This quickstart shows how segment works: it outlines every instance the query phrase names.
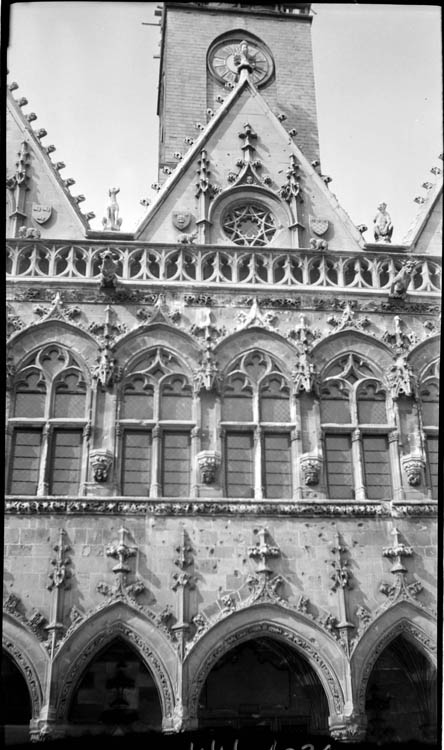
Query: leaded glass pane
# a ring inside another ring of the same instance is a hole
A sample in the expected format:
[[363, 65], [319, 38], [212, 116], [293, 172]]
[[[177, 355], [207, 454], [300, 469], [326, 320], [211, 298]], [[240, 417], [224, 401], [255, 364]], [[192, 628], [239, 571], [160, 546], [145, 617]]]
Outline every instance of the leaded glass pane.
[[121, 419], [141, 419], [148, 420], [153, 418], [153, 386], [147, 382], [145, 378], [139, 378], [135, 377], [130, 382], [126, 384], [123, 396], [121, 410]]
[[260, 406], [261, 420], [265, 422], [290, 422], [290, 411], [289, 390], [282, 378], [275, 378], [269, 378], [267, 382], [262, 386], [260, 396]]
[[184, 497], [189, 496], [190, 468], [190, 435], [186, 432], [175, 432], [165, 431], [163, 434], [163, 464], [162, 468], [163, 482], [163, 495], [166, 497]]
[[126, 430], [123, 435], [122, 466], [122, 494], [126, 496], [149, 496], [151, 465], [151, 432], [131, 430]]
[[361, 424], [387, 424], [387, 417], [385, 399], [385, 393], [377, 388], [377, 384], [365, 384], [359, 388], [357, 396], [358, 419]]
[[362, 436], [362, 444], [364, 468], [364, 480], [366, 488], [366, 495], [368, 499], [391, 499], [392, 487], [388, 450], [387, 436], [371, 435]]
[[50, 494], [57, 495], [74, 495], [78, 494], [79, 490], [81, 463], [82, 435], [82, 430], [64, 430], [58, 429], [53, 432], [52, 447]]
[[291, 498], [291, 467], [290, 434], [276, 434], [270, 433], [264, 435], [263, 443], [264, 459], [264, 481], [265, 497], [270, 498]]
[[56, 384], [54, 403], [54, 417], [81, 418], [85, 418], [85, 412], [86, 386], [80, 379], [78, 374], [69, 374], [61, 381]]
[[36, 418], [40, 418], [44, 417], [45, 411], [46, 389], [41, 373], [33, 372], [27, 375], [17, 386], [15, 400], [14, 417]]
[[323, 423], [346, 424], [351, 423], [350, 407], [348, 393], [340, 388], [338, 384], [331, 384], [322, 390], [320, 407], [321, 413], [321, 420]]
[[11, 469], [9, 485], [9, 494], [16, 494], [35, 495], [37, 490], [41, 445], [41, 429], [18, 429], [14, 431], [13, 441]]
[[434, 426], [438, 427], [439, 419], [439, 390], [437, 384], [431, 383], [421, 389], [420, 395], [422, 418], [424, 426]]
[[432, 497], [437, 500], [438, 497], [438, 456], [439, 442], [438, 437], [428, 435], [426, 438], [426, 447], [432, 487]]
[[253, 433], [239, 433], [231, 432], [226, 435], [225, 465], [226, 473], [226, 489], [228, 497], [239, 497], [250, 498], [254, 496], [253, 485], [254, 487], [253, 472]]
[[329, 494], [330, 499], [353, 499], [354, 497], [351, 452], [351, 439], [349, 435], [333, 434], [325, 434], [325, 445]]
[[192, 420], [192, 396], [191, 389], [187, 382], [183, 376], [178, 376], [170, 379], [163, 384], [161, 392], [160, 409], [160, 419], [165, 420]]

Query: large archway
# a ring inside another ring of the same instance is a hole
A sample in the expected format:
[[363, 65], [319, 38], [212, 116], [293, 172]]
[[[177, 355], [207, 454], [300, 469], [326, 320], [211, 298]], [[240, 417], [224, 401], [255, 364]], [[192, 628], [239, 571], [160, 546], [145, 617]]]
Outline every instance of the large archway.
[[318, 676], [305, 658], [287, 644], [272, 638], [264, 636], [242, 642], [221, 656], [209, 673], [200, 694], [198, 712], [199, 728], [215, 727], [239, 729], [250, 727], [265, 727], [274, 731], [289, 731], [304, 734], [328, 734], [328, 702]]
[[4, 728], [4, 739], [7, 744], [29, 741], [29, 731], [32, 712], [31, 696], [25, 679], [11, 657], [3, 650], [1, 658], [1, 723]]
[[97, 654], [84, 671], [74, 691], [68, 712], [69, 734], [79, 735], [87, 733], [96, 734], [122, 734], [129, 733], [160, 732], [162, 725], [162, 713], [160, 699], [154, 678], [138, 654], [124, 639], [117, 637]]
[[376, 660], [369, 678], [366, 692], [367, 736], [368, 742], [384, 743], [416, 741], [421, 742], [436, 742], [437, 718], [436, 669], [421, 651], [415, 646], [411, 640], [400, 634], [389, 643]]

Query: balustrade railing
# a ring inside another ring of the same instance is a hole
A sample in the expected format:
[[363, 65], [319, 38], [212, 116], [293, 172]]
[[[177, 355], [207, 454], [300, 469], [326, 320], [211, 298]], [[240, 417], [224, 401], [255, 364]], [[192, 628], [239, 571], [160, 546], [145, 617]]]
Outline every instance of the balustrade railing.
[[29, 240], [9, 240], [7, 244], [7, 276], [15, 279], [100, 281], [101, 255], [106, 250], [112, 251], [116, 264], [116, 276], [121, 282], [154, 283], [177, 283], [211, 285], [273, 286], [284, 288], [316, 288], [387, 291], [406, 259], [416, 261], [408, 292], [413, 293], [440, 293], [441, 261], [436, 257], [416, 256], [382, 250], [378, 252], [328, 253], [306, 250], [259, 249], [205, 246], [166, 246], [135, 243], [131, 245], [96, 243], [37, 242]]

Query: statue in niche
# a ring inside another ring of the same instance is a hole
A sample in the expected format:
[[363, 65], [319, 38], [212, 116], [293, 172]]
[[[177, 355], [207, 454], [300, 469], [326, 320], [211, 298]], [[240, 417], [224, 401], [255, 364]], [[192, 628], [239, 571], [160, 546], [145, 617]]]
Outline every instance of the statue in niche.
[[378, 212], [374, 219], [374, 237], [376, 242], [382, 242], [391, 243], [391, 239], [393, 231], [393, 226], [391, 222], [391, 218], [387, 210], [387, 204], [384, 202], [378, 205]]

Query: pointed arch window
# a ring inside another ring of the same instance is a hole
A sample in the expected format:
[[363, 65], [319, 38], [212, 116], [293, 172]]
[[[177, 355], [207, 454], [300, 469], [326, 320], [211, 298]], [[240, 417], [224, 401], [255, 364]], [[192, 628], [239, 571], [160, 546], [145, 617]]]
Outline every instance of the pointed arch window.
[[53, 344], [45, 347], [28, 359], [15, 378], [12, 416], [8, 423], [11, 434], [11, 456], [9, 464], [8, 494], [43, 495], [62, 495], [73, 496], [79, 494], [81, 484], [85, 479], [85, 466], [86, 444], [85, 427], [88, 421], [88, 389], [83, 371], [70, 351], [62, 346]]
[[292, 416], [289, 383], [280, 366], [266, 353], [256, 350], [241, 355], [234, 361], [225, 376], [222, 397], [222, 424], [224, 437], [225, 493], [228, 497], [283, 498], [292, 498], [292, 431], [295, 426]]
[[438, 438], [439, 416], [439, 362], [435, 362], [430, 365], [423, 375], [419, 391], [419, 396], [423, 434], [424, 434], [426, 456], [427, 460], [427, 482], [433, 498], [438, 498], [438, 451], [439, 445]]
[[331, 499], [364, 499], [375, 500], [390, 499], [392, 494], [392, 473], [389, 443], [389, 433], [394, 427], [389, 421], [386, 405], [386, 393], [381, 382], [366, 361], [352, 353], [337, 360], [327, 371], [322, 384], [320, 405], [327, 473], [328, 492]]
[[181, 497], [190, 495], [191, 449], [191, 432], [195, 424], [193, 394], [189, 378], [184, 373], [185, 367], [176, 356], [161, 347], [145, 354], [127, 374], [122, 384], [119, 408], [119, 429], [121, 434], [120, 469], [122, 494], [126, 496], [162, 497]]

